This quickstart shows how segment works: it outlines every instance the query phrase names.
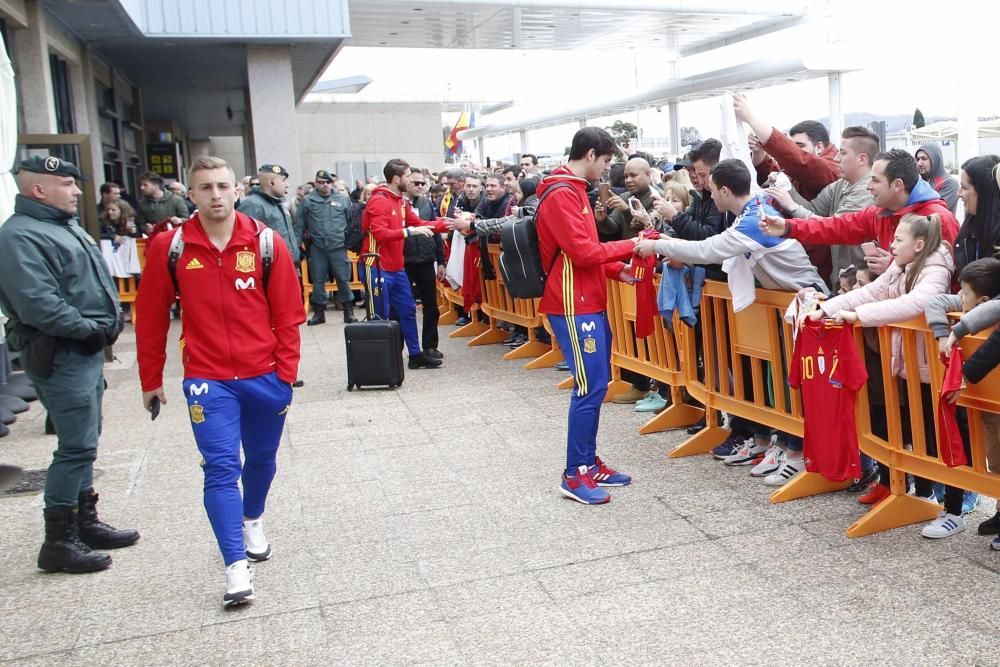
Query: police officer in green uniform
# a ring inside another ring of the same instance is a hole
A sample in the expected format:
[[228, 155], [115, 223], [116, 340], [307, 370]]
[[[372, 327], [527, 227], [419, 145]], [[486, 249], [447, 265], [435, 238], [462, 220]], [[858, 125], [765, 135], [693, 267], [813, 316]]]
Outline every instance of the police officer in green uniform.
[[21, 163], [17, 178], [20, 194], [15, 199], [15, 212], [0, 229], [0, 305], [7, 316], [7, 342], [21, 353], [21, 361], [55, 427], [58, 443], [48, 470], [44, 496], [45, 539], [38, 557], [38, 567], [47, 571], [87, 572], [105, 569], [111, 564], [111, 557], [93, 549], [111, 549], [132, 545], [140, 538], [136, 530], [118, 530], [98, 520], [96, 506], [98, 497], [93, 488], [93, 465], [96, 458], [100, 430], [102, 397], [105, 385], [103, 376], [104, 348], [114, 343], [121, 331], [120, 308], [116, 288], [95, 241], [77, 224], [80, 191], [75, 182], [81, 177], [76, 165], [53, 156], [31, 158]]
[[295, 230], [289, 213], [283, 204], [288, 188], [287, 179], [289, 174], [282, 166], [268, 164], [260, 166], [259, 175], [259, 186], [252, 189], [250, 194], [242, 199], [238, 207], [239, 211], [262, 222], [281, 236], [292, 255], [297, 270], [300, 270], [300, 244], [301, 240]]
[[[301, 232], [295, 228], [292, 218], [283, 201], [288, 189], [287, 179], [290, 174], [279, 164], [265, 164], [260, 167], [256, 180], [258, 184], [252, 188], [250, 194], [240, 201], [237, 210], [265, 224], [281, 236], [292, 256], [301, 284]], [[297, 388], [303, 386], [304, 381], [296, 380], [292, 386]]]
[[301, 202], [297, 211], [300, 226], [309, 240], [309, 270], [313, 285], [311, 299], [314, 315], [306, 324], [310, 326], [325, 323], [325, 310], [329, 299], [325, 286], [331, 276], [336, 280], [338, 301], [343, 306], [344, 323], [355, 322], [353, 310], [354, 294], [350, 287], [351, 266], [347, 251], [345, 238], [351, 206], [350, 198], [345, 194], [334, 190], [334, 178], [326, 169], [316, 172], [314, 182], [316, 186]]

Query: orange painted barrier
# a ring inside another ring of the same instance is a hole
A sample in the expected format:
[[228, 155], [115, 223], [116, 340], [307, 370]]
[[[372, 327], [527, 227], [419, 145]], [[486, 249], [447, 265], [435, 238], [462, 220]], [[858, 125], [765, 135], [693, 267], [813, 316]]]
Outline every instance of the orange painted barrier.
[[[304, 306], [307, 313], [311, 307], [310, 300], [310, 296], [314, 290], [311, 277], [309, 273], [308, 262], [304, 257], [300, 262], [300, 266], [304, 300]], [[350, 288], [353, 290], [363, 290], [364, 288], [359, 276], [358, 259], [358, 255], [348, 250], [348, 256], [351, 266]], [[326, 282], [325, 286], [326, 292], [333, 292], [337, 291], [337, 287], [336, 282]]]
[[529, 369], [549, 368], [562, 359], [562, 353], [554, 350], [552, 345], [539, 341], [536, 333], [537, 329], [543, 326], [542, 316], [537, 310], [540, 299], [518, 299], [511, 296], [498, 269], [499, 265], [500, 245], [490, 243], [489, 247], [489, 257], [493, 267], [497, 268], [495, 280], [482, 279], [483, 293], [482, 311], [490, 318], [490, 328], [468, 344], [479, 345], [501, 342], [509, 336], [508, 332], [498, 327], [499, 322], [505, 322], [527, 328], [528, 339], [526, 343], [507, 353], [502, 357], [506, 360], [534, 358], [525, 367]]
[[[978, 385], [969, 385], [962, 390], [958, 403], [969, 410], [971, 465], [950, 467], [937, 455], [928, 454], [918, 367], [921, 344], [926, 348], [930, 372], [930, 383], [935, 411], [945, 369], [937, 354], [937, 345], [923, 318], [919, 317], [907, 322], [881, 327], [878, 333], [880, 358], [883, 372], [889, 439], [883, 439], [873, 434], [867, 408], [869, 396], [866, 388], [859, 397], [859, 404], [864, 403], [864, 415], [858, 414], [859, 441], [862, 451], [889, 467], [891, 495], [875, 506], [848, 529], [848, 537], [858, 537], [906, 525], [933, 520], [941, 510], [940, 505], [907, 494], [906, 473], [992, 497], [1000, 497], [1000, 471], [988, 472], [981, 420], [982, 412], [1000, 413], [1000, 373], [992, 372]], [[906, 380], [891, 381], [892, 333], [901, 333]], [[963, 339], [961, 346], [966, 358], [976, 350], [990, 332]], [[903, 421], [908, 420], [913, 443], [903, 443]], [[932, 414], [937, 444], [943, 439]]]
[[[661, 413], [653, 417], [640, 428], [640, 434], [648, 434], [692, 425], [704, 416], [704, 410], [684, 403], [684, 376], [681, 366], [681, 355], [677, 341], [687, 336], [693, 336], [693, 331], [674, 316], [672, 331], [665, 326], [661, 317], [656, 316], [652, 335], [640, 339], [635, 334], [636, 312], [636, 299], [634, 286], [614, 280], [608, 280], [608, 307], [607, 314], [612, 332], [612, 352], [611, 359], [615, 390], [626, 391], [632, 386], [620, 379], [620, 370], [628, 370], [653, 379], [670, 387], [670, 405]], [[659, 278], [654, 282], [658, 290]], [[616, 393], [609, 389], [609, 395]]]

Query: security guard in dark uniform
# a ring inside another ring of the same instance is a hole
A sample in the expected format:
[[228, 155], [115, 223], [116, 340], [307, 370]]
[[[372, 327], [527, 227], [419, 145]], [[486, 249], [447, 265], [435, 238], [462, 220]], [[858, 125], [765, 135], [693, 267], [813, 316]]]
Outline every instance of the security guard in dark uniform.
[[300, 270], [300, 239], [294, 228], [291, 216], [282, 202], [288, 190], [287, 179], [289, 175], [285, 168], [279, 165], [265, 164], [260, 167], [259, 172], [260, 185], [252, 189], [251, 193], [240, 201], [238, 211], [258, 220], [271, 228], [281, 236], [292, 255], [297, 270]]
[[140, 539], [137, 531], [115, 529], [98, 520], [93, 482], [93, 464], [96, 458], [100, 430], [102, 397], [105, 385], [103, 376], [104, 348], [114, 343], [121, 331], [120, 308], [116, 288], [95, 241], [81, 229], [76, 218], [80, 191], [75, 182], [82, 176], [76, 166], [57, 157], [34, 157], [21, 163], [17, 178], [20, 194], [15, 199], [15, 212], [0, 229], [0, 305], [7, 317], [7, 343], [21, 352], [21, 360], [55, 426], [58, 444], [48, 471], [44, 496], [45, 539], [38, 557], [38, 567], [47, 571], [87, 572], [105, 569], [112, 563], [109, 555], [92, 550], [126, 547]]
[[331, 276], [336, 280], [338, 300], [343, 309], [345, 323], [355, 322], [353, 310], [354, 294], [350, 287], [351, 267], [346, 248], [346, 233], [351, 206], [348, 195], [333, 190], [334, 177], [327, 170], [321, 170], [316, 173], [314, 181], [316, 188], [303, 198], [297, 210], [299, 225], [304, 231], [309, 240], [309, 272], [314, 286], [310, 300], [315, 314], [308, 322], [309, 326], [325, 323], [325, 310], [329, 299], [325, 285]]

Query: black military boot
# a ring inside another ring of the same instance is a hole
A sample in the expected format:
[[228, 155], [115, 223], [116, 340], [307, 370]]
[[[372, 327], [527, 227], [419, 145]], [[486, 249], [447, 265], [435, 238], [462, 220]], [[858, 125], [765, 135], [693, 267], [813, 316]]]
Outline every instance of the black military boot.
[[353, 303], [345, 303], [343, 309], [344, 323], [353, 323], [357, 321], [353, 311]]
[[325, 310], [325, 306], [313, 305], [313, 317], [307, 322], [307, 326], [312, 326], [326, 323]]
[[117, 529], [101, 521], [98, 517], [96, 506], [99, 497], [92, 488], [80, 493], [77, 517], [80, 540], [93, 549], [115, 549], [130, 546], [139, 540], [139, 532], [133, 529]]
[[84, 573], [104, 570], [112, 564], [112, 558], [107, 554], [94, 551], [79, 539], [76, 508], [68, 506], [58, 506], [44, 509], [45, 527], [45, 540], [39, 552], [37, 563], [39, 568], [48, 572], [65, 571], [71, 573]]

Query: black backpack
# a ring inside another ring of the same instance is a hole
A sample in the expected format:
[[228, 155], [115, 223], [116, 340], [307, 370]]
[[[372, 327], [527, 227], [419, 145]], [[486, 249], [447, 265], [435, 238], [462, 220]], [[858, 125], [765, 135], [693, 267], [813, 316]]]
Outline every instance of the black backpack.
[[364, 205], [359, 203], [353, 203], [348, 213], [347, 226], [345, 232], [345, 247], [352, 252], [356, 253], [360, 253], [364, 236], [362, 232], [362, 218], [364, 209]]
[[539, 248], [536, 218], [542, 204], [549, 194], [557, 189], [572, 186], [567, 183], [556, 183], [540, 197], [533, 214], [525, 215], [505, 223], [501, 230], [501, 252], [499, 258], [499, 267], [508, 291], [513, 298], [528, 299], [538, 298], [543, 295], [546, 276], [552, 269], [560, 253], [556, 252], [547, 271], [543, 271]]

